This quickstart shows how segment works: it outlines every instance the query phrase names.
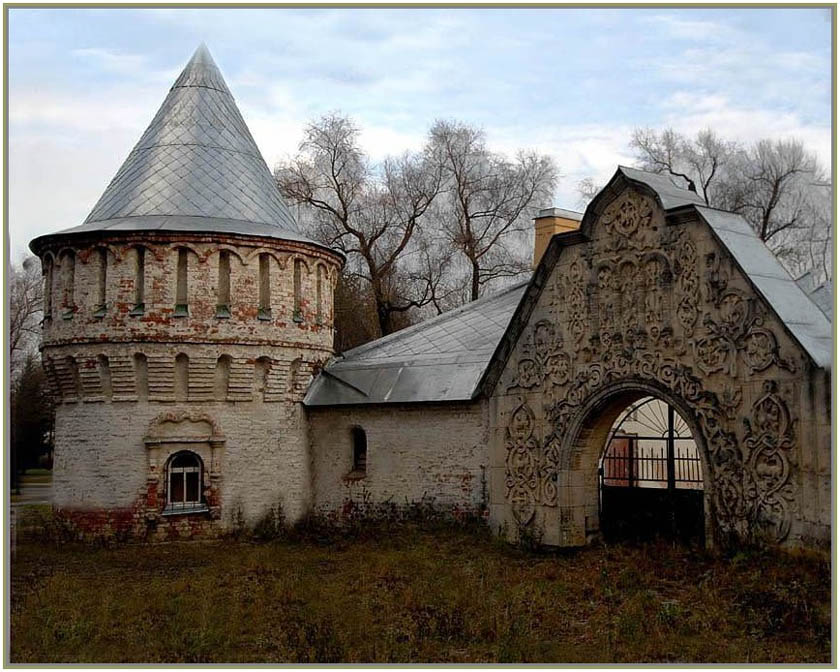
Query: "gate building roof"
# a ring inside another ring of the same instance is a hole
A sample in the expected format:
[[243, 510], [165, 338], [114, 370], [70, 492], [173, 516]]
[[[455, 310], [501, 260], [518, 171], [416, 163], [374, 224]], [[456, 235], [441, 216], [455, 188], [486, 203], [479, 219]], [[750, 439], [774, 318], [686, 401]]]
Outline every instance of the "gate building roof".
[[[352, 350], [328, 364], [311, 385], [303, 403], [309, 406], [399, 402], [462, 401], [474, 398], [493, 385], [490, 366], [496, 359], [504, 357], [502, 342], [507, 330], [528, 321], [519, 312], [528, 311], [539, 296], [545, 265], [558, 256], [547, 251], [530, 281]], [[828, 369], [832, 366], [833, 337], [831, 321], [808, 293], [790, 276], [741, 215], [706, 207], [704, 200], [694, 192], [674, 185], [668, 177], [620, 166], [606, 189], [617, 189], [622, 182], [641, 184], [653, 190], [667, 214], [690, 212], [700, 217], [729, 252], [759, 294], [777, 315], [785, 327], [819, 367]], [[548, 248], [580, 242], [580, 232], [556, 234]]]

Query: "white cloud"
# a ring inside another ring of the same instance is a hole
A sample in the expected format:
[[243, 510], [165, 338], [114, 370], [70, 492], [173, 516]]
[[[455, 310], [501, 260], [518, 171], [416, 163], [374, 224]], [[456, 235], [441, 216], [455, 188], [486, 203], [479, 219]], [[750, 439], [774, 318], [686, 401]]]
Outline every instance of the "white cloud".
[[661, 37], [668, 37], [679, 40], [704, 42], [711, 41], [719, 42], [743, 39], [745, 35], [726, 23], [704, 20], [695, 20], [682, 18], [672, 15], [662, 15], [642, 18], [642, 22], [648, 24], [651, 28], [659, 33]]
[[[108, 48], [106, 39], [97, 42], [93, 23], [84, 43], [69, 35], [65, 62], [42, 72], [20, 57], [10, 75], [10, 223], [14, 246], [21, 246], [35, 234], [80, 224], [152, 117], [184, 63], [163, 67], [153, 57], [162, 40], [184, 45], [183, 60], [205, 39], [222, 69], [268, 166], [295, 153], [307, 121], [335, 108], [350, 114], [362, 128], [361, 143], [374, 160], [421, 147], [434, 117], [454, 117], [485, 126], [491, 148], [510, 154], [525, 146], [554, 156], [562, 174], [555, 205], [577, 208], [576, 184], [587, 176], [603, 184], [620, 164], [633, 163], [629, 142], [634, 124], [674, 128], [688, 134], [709, 126], [729, 138], [747, 141], [767, 136], [798, 136], [829, 166], [830, 158], [830, 78], [822, 40], [810, 51], [779, 43], [724, 18], [694, 19], [695, 14], [639, 12], [631, 28], [638, 33], [639, 49], [626, 53], [616, 81], [604, 81], [602, 71], [618, 56], [610, 46], [621, 39], [611, 32], [628, 25], [624, 17], [608, 12], [587, 12], [589, 55], [565, 54], [557, 40], [555, 16], [569, 23], [572, 12], [540, 13], [541, 22], [522, 21], [528, 13], [495, 11], [251, 10], [243, 11], [163, 9], [145, 11], [142, 18], [154, 17], [158, 43], [149, 45], [149, 53]], [[84, 81], [55, 78], [81, 72]], [[597, 16], [607, 22], [597, 29]]]
[[681, 91], [674, 94], [663, 102], [665, 113], [662, 126], [670, 126], [682, 133], [692, 135], [709, 127], [723, 137], [748, 143], [764, 138], [778, 138], [795, 137], [801, 139], [807, 148], [816, 154], [823, 166], [831, 166], [831, 126], [805, 123], [797, 113], [756, 107], [743, 107], [733, 104], [725, 96], [696, 94], [688, 91]]

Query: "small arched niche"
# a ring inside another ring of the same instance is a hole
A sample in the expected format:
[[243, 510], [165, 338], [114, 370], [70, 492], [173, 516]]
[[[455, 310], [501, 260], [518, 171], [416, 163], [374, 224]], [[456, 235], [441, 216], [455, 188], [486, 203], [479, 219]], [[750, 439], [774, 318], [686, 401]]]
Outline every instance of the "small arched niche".
[[229, 355], [223, 354], [217, 358], [214, 379], [214, 396], [216, 400], [223, 401], [227, 399], [230, 377], [232, 359]]

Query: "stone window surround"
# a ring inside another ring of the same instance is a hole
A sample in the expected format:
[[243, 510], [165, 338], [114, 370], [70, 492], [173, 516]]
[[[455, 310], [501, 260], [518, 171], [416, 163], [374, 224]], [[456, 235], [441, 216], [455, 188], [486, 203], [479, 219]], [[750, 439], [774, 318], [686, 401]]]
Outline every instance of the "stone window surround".
[[[210, 518], [217, 520], [221, 518], [221, 508], [219, 497], [222, 476], [221, 463], [226, 440], [220, 433], [217, 423], [207, 415], [184, 412], [164, 413], [153, 422], [148, 435], [143, 439], [147, 454], [146, 518], [151, 521], [165, 515], [205, 515], [209, 513]], [[201, 459], [204, 470], [202, 481], [202, 494], [207, 509], [183, 511], [167, 511], [166, 488], [162, 480], [167, 477], [166, 468], [171, 458], [184, 450], [195, 452]], [[165, 422], [179, 423], [184, 422], [203, 422], [209, 424], [212, 430], [209, 434], [178, 434], [158, 436], [153, 433]], [[209, 453], [202, 457], [202, 452]]]

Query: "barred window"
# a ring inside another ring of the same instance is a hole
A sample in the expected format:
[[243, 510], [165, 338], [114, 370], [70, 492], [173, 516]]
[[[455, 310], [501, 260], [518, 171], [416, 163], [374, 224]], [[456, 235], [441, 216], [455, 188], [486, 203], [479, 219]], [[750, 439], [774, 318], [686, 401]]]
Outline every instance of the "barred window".
[[169, 462], [167, 470], [167, 499], [166, 512], [182, 512], [202, 510], [207, 509], [203, 499], [203, 465], [200, 457], [195, 453], [188, 451], [182, 451], [172, 456]]

